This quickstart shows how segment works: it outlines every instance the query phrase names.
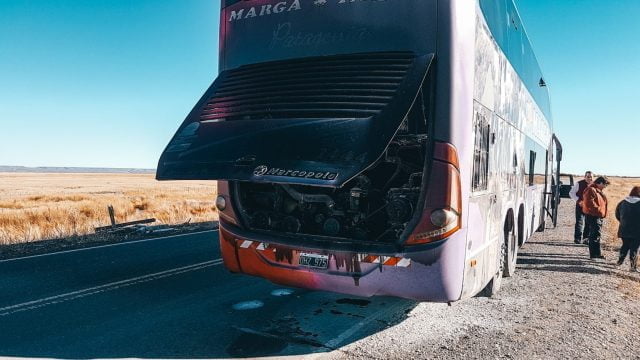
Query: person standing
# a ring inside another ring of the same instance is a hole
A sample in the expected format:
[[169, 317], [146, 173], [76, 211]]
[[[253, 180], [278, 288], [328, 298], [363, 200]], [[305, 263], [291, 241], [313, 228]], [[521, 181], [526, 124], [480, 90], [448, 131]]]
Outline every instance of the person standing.
[[569, 193], [570, 198], [576, 202], [575, 213], [575, 219], [574, 242], [577, 244], [583, 243], [587, 245], [588, 241], [587, 239], [589, 232], [588, 226], [585, 226], [585, 216], [582, 210], [582, 197], [584, 192], [593, 181], [593, 173], [590, 171], [586, 171], [583, 179], [574, 184]]
[[598, 177], [594, 182], [587, 187], [582, 196], [582, 210], [585, 215], [586, 224], [589, 228], [589, 233], [588, 237], [589, 243], [589, 253], [591, 259], [602, 259], [606, 258], [602, 255], [600, 243], [603, 222], [608, 210], [608, 202], [603, 190], [609, 185], [609, 181], [604, 177]]
[[620, 255], [617, 264], [618, 266], [622, 265], [628, 253], [630, 260], [630, 271], [637, 272], [637, 253], [640, 246], [640, 186], [636, 186], [631, 190], [630, 195], [617, 205], [615, 214], [618, 221], [620, 222], [618, 232], [618, 237], [622, 238], [623, 244], [620, 250]]

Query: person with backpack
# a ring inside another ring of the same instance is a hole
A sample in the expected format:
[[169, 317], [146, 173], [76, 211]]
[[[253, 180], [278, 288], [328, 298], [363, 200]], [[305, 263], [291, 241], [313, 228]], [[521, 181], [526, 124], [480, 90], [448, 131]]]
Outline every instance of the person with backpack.
[[608, 210], [608, 200], [603, 190], [611, 183], [603, 176], [597, 178], [594, 182], [587, 187], [583, 194], [582, 201], [582, 210], [586, 217], [586, 224], [589, 228], [589, 253], [591, 259], [602, 259], [606, 258], [602, 255], [600, 244], [603, 222]]
[[617, 205], [615, 215], [619, 222], [618, 237], [622, 238], [623, 244], [620, 250], [620, 255], [617, 264], [619, 266], [623, 264], [628, 252], [630, 260], [630, 271], [637, 272], [637, 255], [640, 244], [640, 186], [635, 186], [631, 191], [629, 196], [627, 197]]

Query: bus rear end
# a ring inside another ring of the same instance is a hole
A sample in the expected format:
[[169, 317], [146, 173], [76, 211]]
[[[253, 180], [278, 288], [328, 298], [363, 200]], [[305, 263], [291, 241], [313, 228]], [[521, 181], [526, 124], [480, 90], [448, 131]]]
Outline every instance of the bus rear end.
[[222, 0], [220, 36], [220, 74], [187, 117], [163, 153], [156, 173], [159, 180], [202, 179], [219, 180], [217, 204], [220, 216], [220, 244], [225, 265], [230, 271], [262, 277], [278, 284], [365, 296], [390, 295], [421, 300], [450, 301], [460, 299], [466, 237], [462, 228], [462, 207], [459, 158], [455, 146], [433, 137], [436, 86], [435, 69], [438, 8], [436, 0], [387, 1], [363, 0]]

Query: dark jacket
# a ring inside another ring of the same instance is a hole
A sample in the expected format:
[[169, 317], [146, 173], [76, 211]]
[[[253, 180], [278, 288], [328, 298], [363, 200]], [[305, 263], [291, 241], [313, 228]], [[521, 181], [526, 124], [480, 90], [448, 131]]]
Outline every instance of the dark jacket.
[[592, 184], [587, 187], [583, 194], [582, 200], [582, 210], [585, 214], [596, 217], [601, 218], [605, 218], [607, 214], [608, 208], [608, 202], [606, 197], [602, 190], [601, 190], [594, 184]]
[[581, 201], [582, 201], [584, 192], [587, 188], [590, 185], [584, 180], [580, 180], [578, 183], [578, 192], [577, 190], [576, 195], [578, 198], [578, 202]]
[[581, 206], [583, 194], [589, 185], [586, 181], [587, 180], [581, 180], [579, 181], [573, 185], [569, 193], [569, 197], [575, 201], [576, 201], [576, 206]]
[[628, 197], [619, 203], [616, 209], [616, 217], [620, 223], [618, 231], [618, 237], [623, 238], [631, 238], [640, 239], [640, 198], [634, 197]]

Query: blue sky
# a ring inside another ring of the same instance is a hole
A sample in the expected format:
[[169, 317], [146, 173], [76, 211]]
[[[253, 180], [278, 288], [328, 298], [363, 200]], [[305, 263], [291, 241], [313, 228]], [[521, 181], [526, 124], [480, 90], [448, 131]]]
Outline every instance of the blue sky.
[[219, 1], [205, 0], [0, 0], [0, 164], [35, 166], [82, 166], [155, 168], [160, 153], [188, 112], [217, 74], [217, 36]]
[[564, 169], [579, 174], [590, 168], [598, 174], [640, 176], [640, 152], [637, 147], [640, 136], [640, 22], [640, 0], [515, 0], [550, 89], [555, 128], [565, 148]]
[[[216, 75], [218, 40], [217, 36], [219, 0], [0, 0], [0, 165], [123, 167], [154, 168], [161, 152], [171, 136]], [[637, 107], [640, 102], [640, 46], [639, 35], [640, 0], [515, 0], [550, 87], [556, 130], [565, 148], [564, 170], [578, 173], [590, 168], [598, 173], [613, 175], [640, 175], [636, 146], [640, 133], [639, 111]]]

